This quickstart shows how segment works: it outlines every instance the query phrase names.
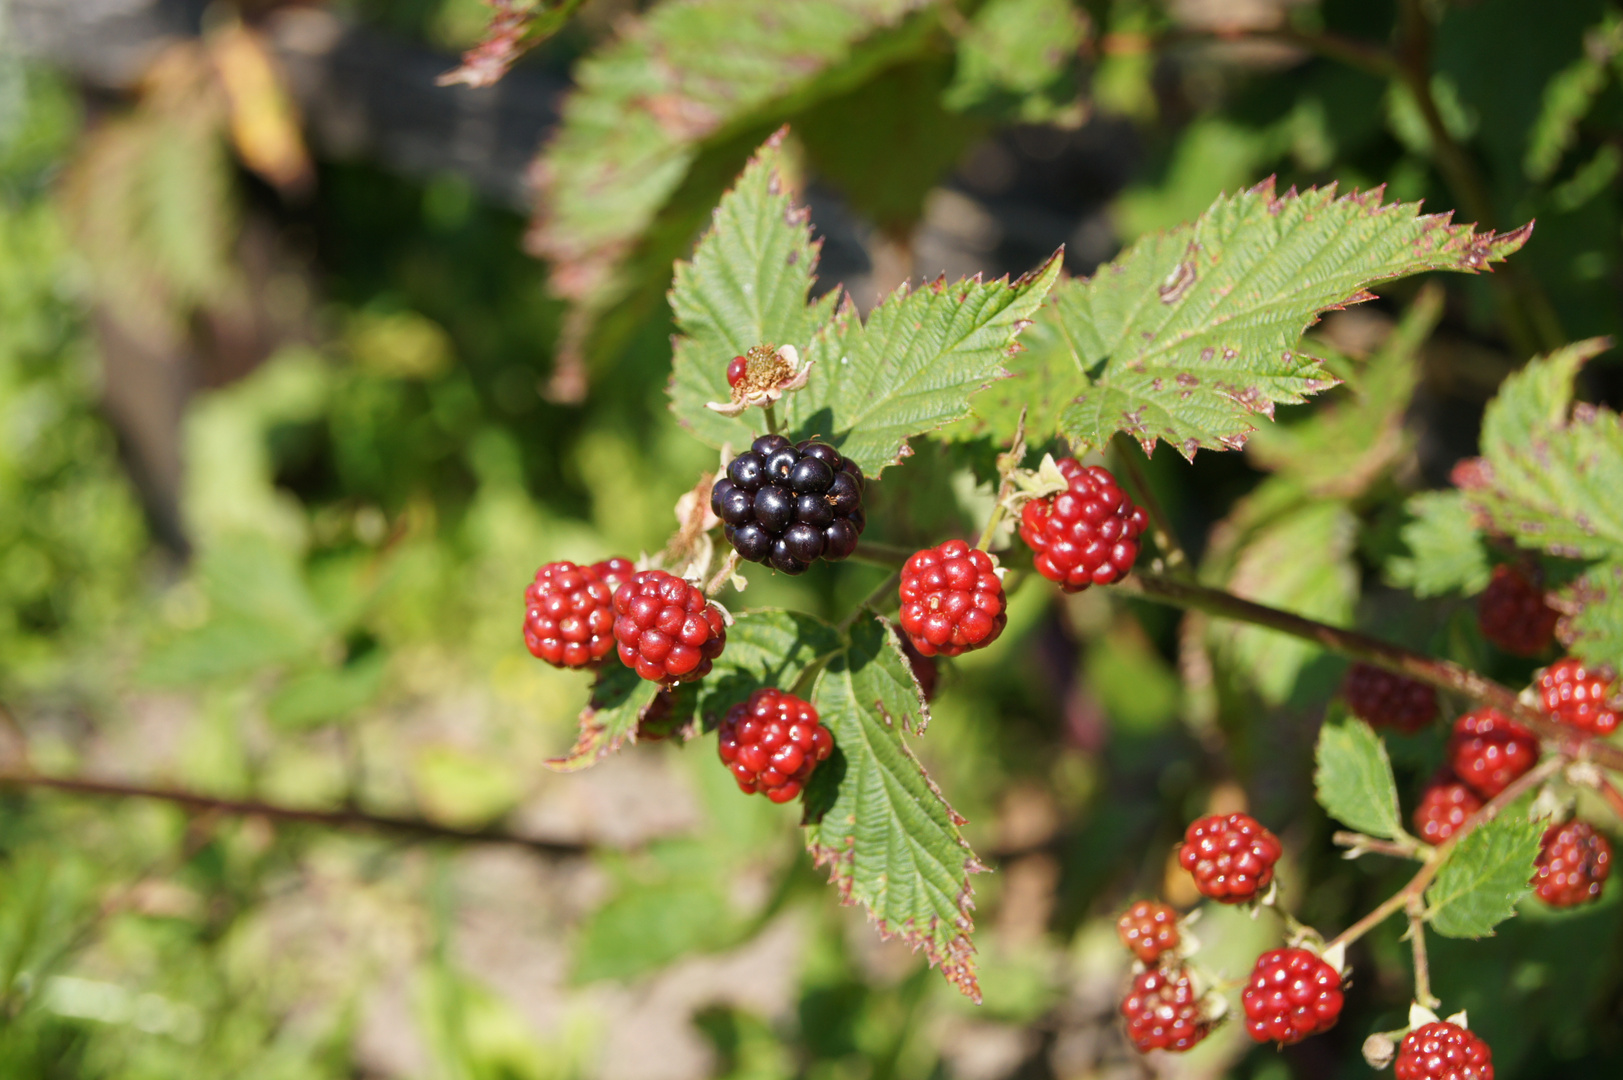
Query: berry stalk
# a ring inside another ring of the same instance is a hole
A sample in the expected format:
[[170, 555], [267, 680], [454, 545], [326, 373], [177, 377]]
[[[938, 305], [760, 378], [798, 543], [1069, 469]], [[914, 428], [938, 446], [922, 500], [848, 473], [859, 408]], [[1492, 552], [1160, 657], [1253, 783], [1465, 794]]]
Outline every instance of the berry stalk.
[[1122, 581], [1118, 587], [1155, 602], [1269, 628], [1316, 643], [1328, 649], [1491, 706], [1546, 739], [1557, 743], [1562, 753], [1577, 759], [1588, 759], [1608, 769], [1623, 771], [1623, 748], [1588, 737], [1526, 705], [1510, 688], [1450, 661], [1428, 657], [1358, 632], [1339, 628], [1235, 596], [1224, 591], [1141, 572]]
[[1568, 761], [1562, 756], [1556, 754], [1511, 783], [1473, 815], [1443, 843], [1435, 847], [1409, 882], [1368, 914], [1346, 929], [1329, 944], [1328, 948], [1345, 947], [1355, 942], [1399, 910], [1405, 910], [1412, 901], [1422, 901], [1425, 890], [1436, 876], [1457, 844], [1475, 828], [1494, 819], [1502, 810], [1564, 768]]
[[1436, 1010], [1442, 1003], [1430, 992], [1429, 965], [1424, 935], [1424, 901], [1417, 893], [1408, 897], [1405, 908], [1409, 923], [1409, 934], [1414, 972], [1414, 1001], [1426, 1008]]

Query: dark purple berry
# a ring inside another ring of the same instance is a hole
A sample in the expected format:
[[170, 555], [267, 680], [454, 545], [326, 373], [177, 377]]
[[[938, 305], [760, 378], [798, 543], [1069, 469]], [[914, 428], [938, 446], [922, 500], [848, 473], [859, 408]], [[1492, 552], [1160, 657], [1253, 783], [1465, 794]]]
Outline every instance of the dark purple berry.
[[732, 461], [728, 469], [728, 478], [739, 487], [750, 492], [754, 491], [765, 481], [765, 471], [763, 458], [751, 450], [740, 455]]
[[787, 574], [794, 575], [804, 572], [808, 564], [796, 558], [790, 548], [788, 541], [783, 538], [780, 538], [773, 542], [770, 558], [771, 565], [776, 569]]
[[801, 562], [808, 564], [822, 555], [826, 544], [824, 532], [810, 524], [792, 524], [783, 534], [783, 541], [791, 555]]
[[834, 479], [834, 471], [824, 462], [814, 457], [802, 457], [791, 469], [788, 475], [789, 485], [793, 491], [803, 494], [821, 494], [827, 492]]
[[751, 521], [735, 528], [729, 525], [728, 540], [741, 557], [752, 562], [763, 562], [771, 554], [774, 538], [760, 525]]
[[753, 513], [756, 521], [770, 533], [780, 533], [792, 523], [795, 507], [795, 501], [785, 488], [775, 485], [769, 485], [761, 488], [755, 495], [753, 502]]
[[780, 436], [762, 436], [728, 465], [727, 476], [714, 485], [711, 507], [726, 525], [725, 536], [742, 558], [768, 563], [783, 573], [799, 574], [818, 558], [836, 561], [851, 556], [866, 522], [862, 506], [863, 479], [860, 469], [828, 444], [809, 440], [794, 446]]

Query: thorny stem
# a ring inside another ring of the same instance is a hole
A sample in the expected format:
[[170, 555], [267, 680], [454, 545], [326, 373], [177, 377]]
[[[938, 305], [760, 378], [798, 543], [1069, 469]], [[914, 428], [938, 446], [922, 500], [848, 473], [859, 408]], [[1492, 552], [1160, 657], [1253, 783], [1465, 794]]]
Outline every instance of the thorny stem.
[[1424, 903], [1420, 896], [1411, 894], [1406, 904], [1414, 972], [1414, 1000], [1423, 1007], [1435, 1010], [1442, 1003], [1431, 994], [1428, 959], [1424, 934]]
[[1502, 810], [1564, 768], [1568, 761], [1560, 754], [1548, 758], [1535, 768], [1514, 781], [1465, 821], [1449, 839], [1435, 848], [1407, 884], [1335, 938], [1328, 947], [1347, 946], [1356, 941], [1397, 911], [1407, 909], [1411, 903], [1421, 903], [1425, 891], [1447, 860], [1453, 849], [1476, 828], [1494, 819]]
[[0, 786], [48, 789], [95, 797], [148, 799], [168, 802], [199, 813], [262, 817], [280, 821], [399, 834], [421, 839], [518, 845], [540, 854], [555, 856], [584, 855], [589, 849], [588, 845], [529, 837], [497, 828], [461, 830], [422, 819], [370, 813], [351, 808], [330, 811], [293, 807], [275, 803], [220, 798], [172, 788], [142, 786], [118, 781], [45, 775], [15, 770], [0, 771]]
[[1428, 657], [1355, 631], [1342, 629], [1247, 600], [1219, 590], [1149, 574], [1134, 574], [1115, 587], [1154, 601], [1272, 629], [1314, 642], [1325, 648], [1469, 698], [1499, 710], [1557, 746], [1562, 753], [1615, 770], [1623, 770], [1623, 747], [1586, 737], [1522, 703], [1510, 688], [1450, 661]]
[[1130, 439], [1118, 434], [1115, 440], [1115, 459], [1128, 478], [1136, 503], [1144, 509], [1150, 521], [1157, 547], [1161, 554], [1166, 568], [1180, 578], [1189, 578], [1192, 563], [1177, 538], [1169, 519], [1156, 496], [1145, 472], [1139, 462]]

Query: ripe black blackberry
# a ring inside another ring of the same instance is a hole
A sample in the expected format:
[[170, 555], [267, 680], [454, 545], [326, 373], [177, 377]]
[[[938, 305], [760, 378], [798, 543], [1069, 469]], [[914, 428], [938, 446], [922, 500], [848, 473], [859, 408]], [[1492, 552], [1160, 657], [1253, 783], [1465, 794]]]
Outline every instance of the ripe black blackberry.
[[722, 520], [727, 540], [743, 559], [768, 564], [789, 575], [800, 574], [817, 558], [837, 561], [850, 556], [865, 525], [862, 497], [864, 482], [861, 470], [832, 447], [810, 439], [794, 445], [781, 435], [764, 435], [730, 463], [726, 475], [712, 486], [711, 510]]

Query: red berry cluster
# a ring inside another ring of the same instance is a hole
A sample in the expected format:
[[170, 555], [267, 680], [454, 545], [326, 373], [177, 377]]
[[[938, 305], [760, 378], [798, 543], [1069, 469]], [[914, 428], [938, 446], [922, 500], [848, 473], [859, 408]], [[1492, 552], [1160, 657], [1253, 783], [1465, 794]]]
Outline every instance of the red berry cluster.
[[1492, 798], [1536, 765], [1539, 757], [1539, 740], [1531, 731], [1492, 708], [1484, 708], [1463, 715], [1456, 720], [1449, 746], [1449, 761], [1454, 773], [1484, 799]]
[[1235, 813], [1228, 815], [1213, 815], [1196, 820], [1187, 829], [1184, 842], [1178, 853], [1179, 864], [1193, 875], [1197, 889], [1204, 895], [1224, 903], [1242, 903], [1253, 899], [1272, 882], [1275, 864], [1282, 854], [1282, 848], [1276, 836], [1249, 815]]
[[1189, 1050], [1209, 1034], [1212, 1024], [1203, 1017], [1201, 998], [1188, 971], [1182, 967], [1152, 968], [1137, 974], [1120, 1007], [1129, 1039], [1141, 1053], [1157, 1049], [1179, 1052]]
[[960, 540], [951, 540], [934, 548], [927, 548], [912, 555], [902, 569], [900, 625], [923, 656], [952, 656], [993, 643], [1006, 625], [1005, 596], [1001, 582], [990, 556]]
[[1413, 823], [1419, 838], [1429, 844], [1438, 845], [1449, 839], [1470, 816], [1482, 808], [1483, 801], [1472, 788], [1462, 782], [1450, 772], [1443, 770], [1425, 789], [1413, 815]]
[[614, 592], [613, 605], [616, 616], [613, 631], [622, 661], [645, 679], [666, 684], [698, 680], [710, 672], [713, 661], [724, 649], [726, 632], [722, 614], [699, 589], [680, 578], [660, 570], [639, 571]]
[[1351, 665], [1344, 682], [1342, 693], [1352, 713], [1375, 727], [1389, 727], [1408, 733], [1416, 732], [1433, 720], [1437, 713], [1436, 691], [1430, 686], [1362, 662]]
[[549, 563], [541, 567], [526, 590], [524, 637], [530, 653], [556, 667], [577, 669], [591, 667], [603, 660], [614, 646], [612, 597], [615, 587], [630, 577], [634, 568], [627, 559], [615, 558], [585, 566], [566, 561]]
[[834, 744], [829, 730], [820, 723], [818, 713], [810, 703], [775, 688], [767, 687], [756, 690], [746, 701], [730, 707], [719, 728], [718, 752], [744, 793], [764, 793], [775, 803], [785, 803], [799, 794], [813, 770], [830, 756]]
[[1019, 533], [1036, 554], [1035, 565], [1041, 576], [1060, 584], [1064, 592], [1078, 592], [1092, 585], [1106, 585], [1121, 580], [1131, 569], [1139, 553], [1139, 539], [1147, 524], [1146, 512], [1134, 505], [1107, 469], [1099, 466], [1085, 467], [1072, 457], [1056, 462], [1069, 485], [1066, 491], [1024, 504]]
[[1291, 1044], [1334, 1027], [1344, 1003], [1341, 974], [1322, 958], [1303, 948], [1281, 948], [1264, 953], [1257, 961], [1241, 997], [1247, 1030], [1255, 1041]]
[[1590, 825], [1581, 821], [1571, 821], [1564, 824], [1552, 824], [1544, 834], [1531, 883], [1540, 899], [1553, 907], [1572, 907], [1599, 899], [1611, 868], [1612, 855], [1610, 843]]
[[1580, 660], [1568, 656], [1545, 668], [1540, 674], [1536, 684], [1544, 709], [1568, 726], [1600, 736], [1608, 735], [1618, 727], [1619, 712], [1612, 707], [1611, 700], [1615, 687], [1611, 677], [1586, 667]]
[[1494, 1074], [1491, 1051], [1486, 1042], [1467, 1030], [1452, 1023], [1436, 1021], [1414, 1028], [1402, 1040], [1394, 1066], [1395, 1080], [1493, 1080]]
[[1177, 949], [1180, 941], [1176, 911], [1169, 906], [1158, 901], [1140, 900], [1129, 907], [1118, 919], [1117, 932], [1121, 942], [1145, 964], [1155, 965], [1164, 953]]
[[1489, 584], [1478, 600], [1478, 622], [1484, 637], [1500, 649], [1515, 656], [1532, 657], [1539, 655], [1552, 643], [1559, 613], [1547, 605], [1544, 591], [1517, 566], [1501, 565], [1495, 568]]

